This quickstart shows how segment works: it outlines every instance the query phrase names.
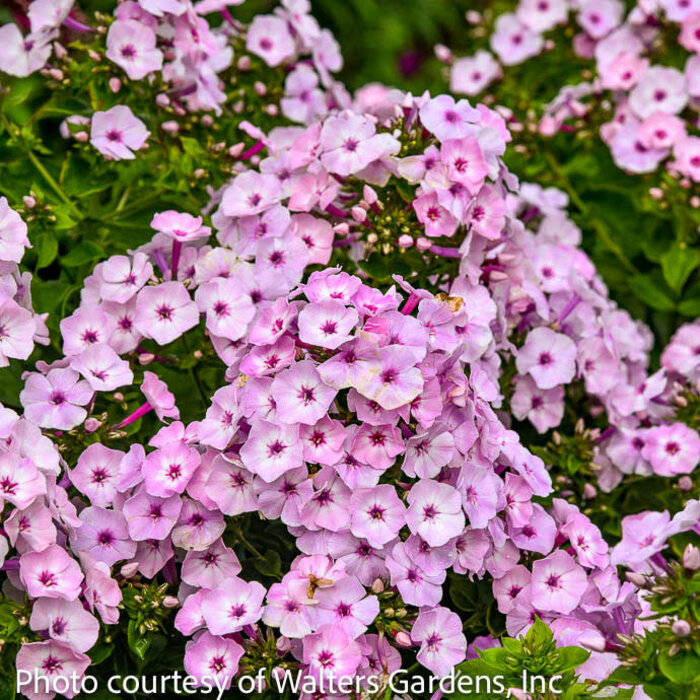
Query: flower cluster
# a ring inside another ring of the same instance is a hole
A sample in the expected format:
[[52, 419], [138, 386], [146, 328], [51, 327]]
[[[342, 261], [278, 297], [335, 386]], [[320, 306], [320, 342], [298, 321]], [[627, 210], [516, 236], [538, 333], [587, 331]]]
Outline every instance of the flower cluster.
[[23, 258], [26, 248], [31, 247], [27, 234], [27, 226], [18, 213], [10, 207], [5, 197], [0, 197], [0, 285], [1, 289], [0, 308], [0, 367], [7, 367], [13, 359], [26, 360], [30, 357], [36, 343], [47, 345], [49, 341], [45, 315], [35, 313], [32, 306], [31, 291], [32, 273], [21, 271], [19, 265]]
[[[521, 0], [515, 12], [497, 16], [489, 43], [498, 60], [484, 49], [472, 56], [453, 60], [448, 51], [445, 57], [451, 63], [451, 89], [456, 93], [478, 95], [503, 74], [503, 68], [519, 64], [553, 48], [555, 39], [547, 36], [566, 24], [578, 33], [574, 37], [559, 40], [573, 43], [574, 52], [583, 61], [590, 62], [595, 73], [591, 80], [559, 87], [560, 93], [547, 107], [537, 127], [543, 135], [550, 136], [603, 105], [608, 97], [613, 101], [614, 117], [600, 126], [600, 135], [610, 148], [614, 160], [619, 167], [631, 173], [653, 172], [662, 163], [672, 172], [696, 182], [700, 181], [700, 138], [697, 134], [695, 107], [700, 96], [700, 67], [698, 29], [700, 25], [700, 13], [694, 3], [667, 1], [654, 3], [638, 2], [629, 12], [620, 0], [573, 2], [554, 0], [543, 2]], [[665, 49], [683, 52], [683, 57], [672, 66], [653, 60]]]

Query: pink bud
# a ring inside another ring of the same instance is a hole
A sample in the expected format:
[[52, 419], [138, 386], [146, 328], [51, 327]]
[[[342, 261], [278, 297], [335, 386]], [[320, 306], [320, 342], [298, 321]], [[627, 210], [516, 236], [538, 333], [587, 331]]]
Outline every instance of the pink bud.
[[168, 95], [164, 93], [160, 93], [156, 96], [155, 101], [158, 106], [162, 108], [166, 107], [170, 105], [170, 99]]
[[24, 196], [23, 198], [23, 202], [26, 208], [31, 210], [32, 209], [36, 206], [37, 201], [36, 200], [33, 196]]
[[100, 421], [93, 417], [90, 417], [85, 420], [84, 425], [85, 431], [88, 433], [92, 433], [96, 431], [102, 424]]
[[368, 185], [363, 185], [363, 198], [368, 205], [372, 205], [378, 201], [378, 197], [376, 192], [373, 188]]
[[470, 24], [475, 25], [479, 24], [482, 20], [481, 14], [475, 10], [470, 10], [466, 12], [465, 17], [466, 21]]
[[101, 58], [100, 54], [91, 49], [91, 50], [88, 51], [88, 54], [91, 59], [96, 62], [101, 62], [102, 58]]
[[691, 631], [691, 627], [689, 623], [685, 620], [676, 620], [672, 626], [672, 630], [676, 636], [681, 637], [685, 637], [689, 635]]
[[276, 642], [276, 647], [277, 651], [283, 654], [288, 652], [291, 648], [291, 641], [288, 637], [284, 636], [280, 636]]
[[426, 251], [432, 246], [432, 242], [426, 237], [419, 237], [416, 241], [416, 247], [421, 251]]
[[150, 364], [155, 358], [155, 355], [151, 353], [141, 353], [138, 357], [139, 364], [144, 365]]
[[694, 197], [691, 197], [690, 202], [691, 207], [696, 208], [700, 208], [700, 197], [696, 196], [692, 196]]
[[644, 575], [634, 572], [627, 572], [625, 576], [628, 581], [636, 586], [640, 588], [645, 588], [648, 582], [646, 577]]
[[137, 572], [140, 565], [138, 561], [134, 561], [123, 565], [120, 570], [120, 574], [125, 578], [131, 578]]
[[605, 639], [599, 634], [589, 632], [583, 634], [579, 639], [580, 645], [592, 651], [601, 652], [605, 651]]
[[244, 149], [245, 145], [242, 141], [228, 148], [228, 155], [233, 158], [240, 156]]
[[255, 81], [254, 86], [254, 90], [257, 95], [262, 96], [266, 95], [267, 92], [267, 88], [265, 84], [260, 81]]
[[372, 591], [376, 594], [382, 593], [385, 588], [384, 583], [381, 578], [376, 578], [373, 582], [371, 586]]
[[119, 92], [121, 88], [121, 81], [116, 77], [112, 77], [109, 81], [109, 87], [111, 91], [115, 94]]
[[273, 117], [278, 115], [279, 113], [279, 109], [277, 105], [272, 103], [267, 105], [266, 104], [265, 110], [268, 115], [273, 116]]
[[173, 596], [165, 596], [163, 600], [163, 606], [167, 608], [174, 608], [179, 606], [179, 602], [177, 598]]
[[169, 133], [176, 134], [179, 130], [179, 125], [176, 121], [170, 120], [161, 124], [161, 128], [165, 131]]
[[66, 49], [63, 45], [58, 42], [54, 42], [53, 47], [55, 57], [59, 59], [63, 59], [68, 53]]
[[696, 571], [700, 569], [700, 549], [691, 544], [688, 544], [683, 553], [682, 561], [685, 568], [691, 571]]
[[74, 134], [74, 138], [78, 141], [84, 143], [88, 141], [89, 137], [87, 132], [83, 131], [79, 131]]
[[434, 52], [437, 59], [441, 62], [450, 65], [453, 61], [453, 55], [451, 50], [446, 46], [442, 44], [438, 44], [434, 46]]
[[214, 122], [214, 121], [211, 115], [206, 114], [202, 116], [201, 121], [202, 125], [208, 128], [212, 126]]
[[338, 224], [333, 227], [334, 232], [340, 236], [344, 236], [348, 235], [349, 231], [349, 225], [343, 222]]
[[367, 212], [363, 208], [358, 206], [354, 206], [351, 210], [352, 215], [353, 219], [359, 223], [366, 221], [367, 217]]
[[597, 495], [597, 491], [595, 487], [590, 483], [586, 483], [584, 486], [583, 493], [584, 497], [588, 499], [593, 499]]
[[50, 69], [48, 73], [50, 77], [58, 82], [62, 81], [64, 77], [63, 71], [59, 69]]
[[404, 234], [399, 237], [398, 242], [399, 246], [405, 249], [409, 248], [413, 246], [414, 242], [413, 238], [409, 234]]
[[120, 392], [115, 392], [113, 395], [113, 399], [118, 402], [123, 402], [124, 400], [124, 395]]
[[193, 173], [193, 174], [196, 179], [200, 179], [206, 175], [206, 171], [201, 168], [197, 168]]
[[395, 634], [395, 643], [399, 646], [406, 647], [410, 647], [412, 644], [410, 637], [407, 632], [402, 630]]
[[685, 492], [689, 491], [693, 489], [693, 481], [689, 476], [685, 475], [680, 477], [678, 481], [678, 486], [681, 490]]
[[651, 187], [649, 190], [649, 194], [653, 199], [658, 200], [662, 199], [664, 195], [664, 193], [662, 189], [658, 187]]
[[249, 56], [243, 56], [238, 60], [237, 64], [237, 68], [242, 71], [245, 71], [249, 69], [251, 64], [251, 60]]

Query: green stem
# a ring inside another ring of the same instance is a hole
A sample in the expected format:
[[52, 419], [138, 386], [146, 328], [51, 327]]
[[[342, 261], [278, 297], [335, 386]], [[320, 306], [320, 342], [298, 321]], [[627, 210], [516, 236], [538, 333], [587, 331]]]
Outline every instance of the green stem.
[[31, 150], [27, 150], [27, 154], [33, 165], [63, 202], [68, 205], [73, 212], [81, 218], [82, 218], [82, 214], [75, 204], [70, 199], [59, 185]]

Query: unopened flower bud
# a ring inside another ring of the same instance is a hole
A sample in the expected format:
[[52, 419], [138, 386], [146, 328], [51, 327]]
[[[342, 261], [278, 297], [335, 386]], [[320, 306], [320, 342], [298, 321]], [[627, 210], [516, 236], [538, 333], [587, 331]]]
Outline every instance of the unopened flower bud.
[[111, 91], [115, 94], [119, 92], [121, 88], [121, 83], [120, 79], [116, 77], [112, 77], [109, 81], [109, 87]]
[[414, 243], [413, 239], [409, 234], [404, 234], [399, 237], [398, 242], [399, 247], [406, 249], [412, 247]]
[[176, 134], [179, 130], [179, 125], [176, 121], [170, 120], [161, 124], [161, 128], [168, 133]]
[[235, 144], [228, 149], [228, 155], [233, 158], [240, 156], [244, 149], [245, 145], [243, 142], [238, 142], [240, 143]]
[[678, 479], [678, 485], [679, 489], [685, 492], [689, 491], [693, 489], [693, 481], [689, 476], [685, 475]]
[[201, 120], [201, 124], [206, 127], [208, 128], [212, 126], [214, 122], [214, 121], [211, 115], [206, 114], [202, 116]]
[[134, 561], [123, 565], [120, 570], [120, 574], [125, 578], [131, 578], [137, 572], [140, 565], [138, 561]]
[[348, 235], [349, 231], [349, 225], [345, 221], [334, 226], [333, 229], [337, 235], [344, 236]]
[[101, 425], [100, 421], [93, 417], [90, 417], [85, 420], [84, 425], [85, 431], [88, 433], [92, 433], [96, 431]]
[[144, 365], [150, 364], [155, 358], [155, 355], [152, 353], [141, 353], [138, 357], [139, 364]]
[[434, 52], [437, 59], [441, 62], [450, 65], [453, 61], [453, 55], [451, 50], [446, 46], [442, 44], [437, 44], [434, 48]]
[[625, 576], [628, 581], [636, 586], [640, 588], [645, 588], [648, 583], [647, 577], [643, 575], [636, 572], [627, 572]]
[[165, 608], [174, 608], [179, 606], [179, 602], [177, 598], [169, 595], [164, 597], [162, 603]]
[[432, 242], [426, 237], [419, 237], [416, 241], [416, 247], [421, 251], [426, 251], [432, 246]]
[[271, 104], [266, 105], [265, 109], [266, 113], [270, 116], [277, 116], [279, 113], [279, 109], [277, 105], [273, 103], [269, 103]]
[[63, 59], [68, 54], [67, 49], [63, 45], [58, 42], [54, 42], [53, 46], [53, 50], [54, 54], [57, 59]]
[[31, 210], [35, 207], [37, 203], [36, 199], [32, 196], [23, 196], [23, 202], [26, 208]]
[[193, 174], [196, 179], [200, 179], [206, 176], [206, 172], [207, 171], [202, 168], [197, 168], [194, 172]]
[[291, 641], [288, 637], [284, 636], [280, 636], [276, 642], [276, 647], [277, 651], [283, 654], [288, 652], [291, 648]]
[[368, 185], [363, 185], [363, 199], [370, 205], [371, 205], [377, 202], [378, 198], [376, 191], [372, 187]]
[[596, 497], [597, 493], [597, 489], [590, 483], [586, 483], [584, 486], [583, 493], [584, 497], [588, 499], [592, 499]]
[[579, 639], [580, 645], [592, 651], [601, 652], [605, 651], [605, 639], [598, 633], [589, 633], [588, 634], [584, 633]]
[[685, 568], [691, 571], [695, 571], [700, 569], [700, 549], [692, 544], [688, 544], [683, 553], [682, 561]]
[[102, 58], [101, 58], [100, 54], [91, 49], [91, 50], [88, 51], [88, 54], [91, 59], [96, 62], [101, 62]]
[[74, 134], [74, 138], [78, 141], [84, 143], [88, 141], [89, 137], [88, 133], [84, 131], [80, 131]]
[[122, 402], [124, 401], [124, 397], [123, 393], [119, 392], [115, 392], [113, 395], [113, 399], [117, 402]]
[[691, 627], [689, 623], [685, 620], [680, 619], [674, 622], [672, 626], [672, 630], [676, 636], [681, 637], [685, 637], [689, 635], [691, 631]]
[[367, 218], [367, 213], [361, 206], [355, 206], [351, 208], [351, 212], [353, 219], [359, 223], [364, 222]]
[[410, 637], [407, 632], [402, 630], [398, 632], [395, 636], [395, 642], [398, 646], [405, 647], [410, 647], [412, 643]]
[[166, 107], [170, 105], [170, 99], [168, 95], [164, 93], [160, 93], [156, 96], [155, 101], [158, 106], [162, 108]]
[[62, 81], [64, 78], [64, 74], [62, 70], [58, 69], [50, 69], [48, 73], [50, 77], [58, 82]]
[[664, 195], [664, 193], [662, 189], [658, 187], [651, 187], [649, 190], [649, 194], [653, 199], [658, 200], [662, 199]]
[[696, 196], [694, 196], [690, 198], [690, 203], [691, 207], [696, 208], [700, 208], [700, 197]]
[[237, 68], [242, 71], [245, 71], [249, 69], [251, 64], [251, 60], [249, 56], [242, 56], [237, 63]]
[[267, 93], [267, 86], [260, 81], [255, 81], [254, 86], [254, 90], [257, 95], [261, 96], [265, 96]]

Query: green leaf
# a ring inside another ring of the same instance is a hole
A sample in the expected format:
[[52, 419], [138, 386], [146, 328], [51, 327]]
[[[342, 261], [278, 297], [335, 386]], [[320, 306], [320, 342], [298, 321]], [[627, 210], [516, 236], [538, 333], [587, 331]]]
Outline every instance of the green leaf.
[[700, 298], [694, 297], [696, 298], [688, 298], [681, 301], [678, 306], [678, 311], [685, 316], [694, 317], [700, 316]]
[[111, 655], [114, 650], [114, 644], [99, 643], [87, 652], [91, 660], [93, 665], [97, 665], [101, 663]]
[[653, 700], [680, 700], [683, 696], [680, 695], [678, 686], [676, 687], [664, 680], [665, 682], [644, 683], [642, 687], [645, 693]]
[[668, 251], [661, 257], [661, 265], [665, 281], [677, 294], [681, 290], [693, 270], [697, 268], [699, 259], [697, 248], [682, 247], [675, 242]]
[[281, 559], [278, 553], [272, 550], [268, 550], [265, 554], [263, 559], [255, 559], [255, 568], [262, 574], [266, 576], [277, 577], [281, 577]]
[[688, 685], [700, 679], [700, 657], [691, 652], [680, 652], [671, 657], [665, 654], [660, 654], [658, 659], [659, 667], [663, 674], [670, 680], [675, 683], [682, 685]]
[[536, 617], [535, 622], [530, 629], [525, 637], [526, 641], [530, 648], [541, 647], [549, 643], [553, 638], [553, 634], [549, 627], [537, 616]]
[[669, 293], [664, 284], [657, 280], [652, 275], [646, 274], [640, 274], [629, 279], [629, 284], [633, 292], [643, 301], [653, 308], [662, 311], [671, 311], [675, 309], [676, 305]]
[[77, 267], [91, 262], [104, 257], [105, 253], [101, 247], [91, 241], [85, 240], [80, 243], [71, 249], [69, 253], [61, 258], [61, 265], [68, 267]]
[[133, 619], [129, 621], [127, 631], [127, 639], [129, 648], [137, 658], [144, 660], [152, 641], [152, 634], [141, 634], [138, 629], [137, 621]]
[[47, 267], [54, 261], [58, 252], [58, 242], [56, 238], [48, 232], [44, 232], [41, 236], [37, 248], [38, 258], [36, 268], [41, 269]]
[[590, 656], [590, 652], [582, 648], [571, 646], [567, 647], [562, 647], [557, 649], [557, 659], [552, 670], [556, 673], [563, 673], [576, 668], [587, 661]]

